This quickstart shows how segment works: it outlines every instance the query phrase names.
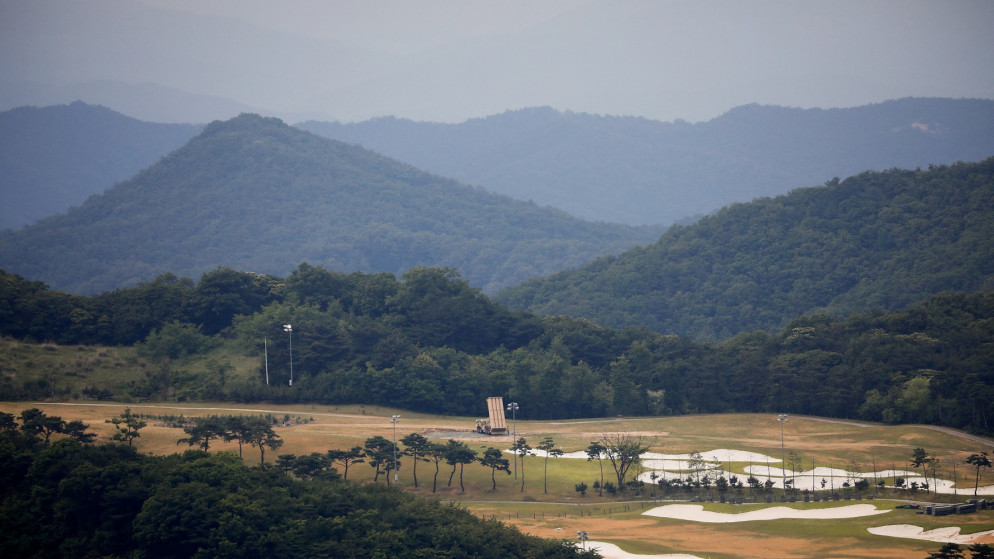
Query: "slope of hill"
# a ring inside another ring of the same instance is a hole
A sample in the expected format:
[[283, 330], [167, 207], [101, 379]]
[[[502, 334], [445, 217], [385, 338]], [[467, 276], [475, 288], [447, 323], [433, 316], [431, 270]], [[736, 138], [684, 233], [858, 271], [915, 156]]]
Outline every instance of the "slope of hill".
[[0, 267], [70, 292], [94, 292], [151, 279], [163, 271], [192, 276], [221, 265], [263, 273], [286, 273], [303, 260], [338, 270], [399, 272], [417, 265], [453, 266], [475, 285], [489, 291], [584, 262], [592, 258], [655, 240], [659, 232], [618, 225], [585, 222], [557, 210], [515, 201], [423, 172], [361, 148], [323, 138], [288, 126], [277, 120], [244, 114], [230, 121], [210, 123], [201, 134], [145, 171], [66, 213], [0, 236]]
[[909, 98], [849, 109], [800, 109], [753, 105], [739, 107], [707, 123], [665, 123], [635, 118], [557, 112], [548, 108], [525, 109], [452, 125], [383, 118], [354, 124], [305, 122], [300, 127], [328, 137], [356, 143], [427, 170], [503, 194], [557, 207], [582, 218], [632, 224], [669, 223], [712, 212], [726, 204], [782, 194], [796, 187], [820, 184], [836, 176], [844, 177], [867, 170], [882, 170], [981, 160], [994, 154], [994, 101]]
[[63, 211], [110, 187], [116, 182], [129, 178], [190, 139], [200, 131], [201, 126], [149, 123], [129, 118], [104, 107], [75, 102], [69, 105], [43, 107], [23, 107], [0, 113], [0, 197], [5, 201], [0, 206], [0, 229], [21, 227], [37, 220]]
[[570, 314], [613, 326], [642, 325], [663, 333], [674, 333], [702, 340], [723, 339], [744, 331], [779, 329], [795, 316], [819, 311], [836, 316], [877, 308], [898, 309], [944, 290], [994, 290], [994, 161], [993, 157], [980, 163], [937, 167], [926, 171], [895, 170], [865, 173], [823, 186], [796, 190], [787, 195], [731, 206], [693, 225], [669, 229], [657, 243], [511, 288], [499, 293], [496, 299], [508, 306], [546, 314]]

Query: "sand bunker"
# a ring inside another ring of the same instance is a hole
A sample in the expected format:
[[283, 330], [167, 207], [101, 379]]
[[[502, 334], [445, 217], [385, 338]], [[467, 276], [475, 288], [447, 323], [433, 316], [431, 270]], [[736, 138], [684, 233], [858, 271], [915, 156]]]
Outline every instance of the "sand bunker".
[[[968, 485], [957, 488], [951, 481], [940, 479], [936, 480], [923, 478], [919, 472], [904, 470], [882, 470], [875, 473], [871, 472], [854, 473], [842, 469], [822, 466], [802, 471], [786, 471], [773, 465], [782, 462], [779, 458], [752, 452], [721, 448], [700, 452], [700, 457], [710, 468], [709, 473], [712, 480], [721, 475], [729, 479], [735, 474], [743, 483], [750, 474], [763, 483], [769, 480], [774, 488], [782, 489], [784, 479], [794, 479], [794, 489], [812, 491], [841, 491], [845, 482], [851, 486], [862, 478], [873, 484], [880, 478], [892, 482], [894, 477], [904, 477], [907, 485], [929, 483], [937, 493], [973, 496], [974, 488]], [[638, 478], [647, 483], [655, 483], [657, 479], [686, 478], [692, 471], [690, 454], [671, 454], [647, 453], [642, 456], [641, 466], [646, 469]], [[750, 466], [742, 468], [744, 472], [731, 472], [719, 467], [730, 462], [744, 463], [749, 461]], [[575, 451], [561, 455], [567, 459], [589, 459], [585, 451]], [[978, 496], [994, 495], [994, 485], [980, 486], [977, 492]], [[545, 457], [545, 451], [534, 449], [529, 452], [529, 456]], [[508, 448], [504, 453], [513, 454]]]
[[646, 555], [634, 554], [626, 552], [614, 544], [603, 542], [589, 541], [586, 548], [598, 551], [604, 559], [702, 559], [696, 555], [682, 554], [658, 554]]
[[740, 513], [722, 513], [706, 511], [702, 505], [678, 504], [653, 508], [642, 514], [657, 517], [708, 523], [728, 523], [764, 520], [791, 519], [835, 519], [852, 518], [875, 515], [890, 512], [889, 510], [881, 510], [870, 504], [860, 504], [837, 507], [810, 509], [798, 509], [781, 506], [768, 507]]
[[869, 532], [876, 535], [903, 538], [925, 540], [937, 542], [963, 544], [972, 544], [982, 540], [994, 537], [994, 530], [991, 530], [969, 534], [960, 534], [961, 529], [957, 527], [945, 527], [926, 531], [920, 526], [901, 524], [867, 528]]

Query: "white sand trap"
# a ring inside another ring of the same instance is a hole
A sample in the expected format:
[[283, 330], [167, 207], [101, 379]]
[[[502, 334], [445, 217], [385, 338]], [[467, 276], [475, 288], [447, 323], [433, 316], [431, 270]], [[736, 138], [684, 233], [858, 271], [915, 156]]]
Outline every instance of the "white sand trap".
[[889, 510], [881, 510], [870, 504], [859, 504], [828, 508], [806, 509], [798, 509], [782, 506], [773, 506], [741, 513], [722, 513], [707, 511], [700, 505], [685, 505], [679, 504], [653, 508], [642, 514], [651, 516], [708, 523], [727, 523], [763, 520], [792, 519], [835, 519], [852, 518], [875, 515], [890, 512]]
[[646, 555], [634, 554], [626, 552], [614, 544], [603, 542], [589, 541], [587, 544], [587, 549], [597, 550], [605, 559], [701, 559], [699, 556], [686, 554], [658, 554]]
[[994, 536], [994, 530], [983, 531], [970, 534], [960, 534], [961, 528], [957, 527], [945, 527], [926, 531], [920, 526], [901, 524], [867, 528], [869, 532], [876, 535], [912, 539], [926, 540], [937, 542], [963, 544], [971, 544], [987, 536]]

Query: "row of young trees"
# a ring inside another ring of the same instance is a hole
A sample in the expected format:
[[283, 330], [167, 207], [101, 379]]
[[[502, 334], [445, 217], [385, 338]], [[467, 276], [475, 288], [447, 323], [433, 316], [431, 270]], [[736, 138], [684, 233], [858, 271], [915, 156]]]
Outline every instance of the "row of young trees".
[[177, 444], [184, 443], [192, 447], [196, 446], [205, 452], [209, 451], [212, 441], [222, 440], [226, 442], [237, 441], [239, 450], [239, 457], [242, 457], [243, 445], [247, 444], [260, 450], [260, 464], [265, 464], [265, 453], [267, 448], [274, 451], [282, 446], [284, 440], [276, 434], [271, 421], [263, 417], [255, 416], [209, 416], [193, 418], [192, 424], [182, 427], [187, 436], [178, 440]]
[[[391, 473], [401, 469], [402, 458], [410, 457], [413, 486], [419, 488], [417, 468], [420, 462], [434, 464], [432, 494], [437, 492], [440, 466], [443, 462], [452, 467], [446, 485], [450, 488], [458, 468], [460, 491], [465, 491], [463, 472], [465, 466], [476, 463], [491, 469], [492, 489], [496, 490], [496, 472], [511, 474], [510, 463], [499, 449], [489, 447], [481, 455], [465, 443], [451, 439], [444, 443], [433, 441], [419, 433], [410, 433], [400, 439], [403, 449], [383, 436], [377, 435], [366, 439], [365, 445], [300, 456], [289, 454], [279, 455], [274, 465], [282, 472], [306, 479], [339, 477], [338, 466], [342, 469], [341, 477], [347, 481], [350, 467], [363, 463], [375, 468], [374, 483], [385, 474], [386, 485], [390, 485]], [[240, 459], [244, 443], [260, 450], [260, 465], [265, 465], [265, 449], [276, 450], [284, 444], [273, 428], [273, 420], [259, 416], [219, 416], [193, 417], [183, 429], [187, 436], [176, 441], [208, 452], [212, 441], [238, 442]], [[634, 432], [602, 436], [584, 449], [589, 461], [598, 460], [601, 481], [594, 483], [601, 496], [604, 489], [626, 491], [629, 475], [655, 440]], [[94, 442], [97, 434], [87, 431], [90, 426], [79, 420], [64, 421], [60, 416], [51, 416], [36, 408], [29, 408], [17, 415], [0, 413], [0, 429], [10, 431], [17, 430], [48, 445], [55, 434], [86, 444]], [[698, 452], [692, 452], [687, 467], [693, 474], [686, 479], [687, 486], [709, 488], [712, 482], [719, 491], [744, 485], [739, 481], [711, 475], [712, 466]], [[132, 445], [147, 423], [128, 408], [119, 416], [106, 420], [118, 429], [110, 439]], [[925, 481], [921, 487], [927, 492], [931, 476], [933, 490], [937, 490], [937, 479], [940, 474], [940, 460], [921, 447], [915, 447], [909, 459], [910, 466], [921, 469]], [[548, 493], [548, 460], [564, 455], [552, 437], [545, 437], [535, 447], [543, 457], [543, 492]], [[513, 441], [510, 449], [515, 459], [515, 474], [520, 463], [521, 480], [520, 491], [525, 489], [525, 456], [536, 456], [526, 438], [520, 437]], [[981, 470], [993, 468], [987, 450], [969, 455], [964, 463], [975, 469], [974, 496], [978, 492]], [[604, 481], [603, 461], [607, 461], [614, 472], [617, 484]], [[684, 481], [653, 478], [662, 487], [667, 488]], [[761, 481], [749, 475], [748, 484], [754, 491], [762, 488]], [[791, 471], [800, 465], [800, 457], [791, 452]], [[904, 480], [896, 477], [895, 488], [902, 488]], [[857, 480], [856, 489], [862, 482], [864, 490], [870, 484], [865, 480]], [[773, 484], [768, 479], [766, 489]]]
[[[337, 478], [341, 467], [341, 476], [347, 480], [350, 468], [363, 463], [375, 468], [374, 483], [379, 481], [380, 475], [385, 475], [386, 484], [390, 485], [391, 473], [401, 469], [403, 459], [410, 458], [413, 487], [418, 488], [420, 484], [417, 469], [419, 463], [433, 464], [432, 493], [437, 493], [438, 477], [443, 463], [451, 467], [448, 476], [447, 487], [451, 487], [458, 470], [460, 491], [465, 492], [463, 476], [465, 466], [477, 463], [491, 471], [492, 490], [496, 489], [496, 473], [501, 472], [511, 475], [511, 461], [504, 457], [501, 449], [488, 447], [481, 453], [471, 448], [464, 442], [449, 439], [445, 442], [432, 441], [420, 433], [411, 433], [400, 439], [403, 449], [379, 434], [366, 439], [363, 446], [355, 446], [347, 450], [333, 449], [323, 454], [318, 452], [300, 456], [285, 454], [278, 457], [276, 465], [282, 472], [306, 479], [321, 477]], [[654, 439], [635, 433], [605, 434], [584, 449], [589, 461], [598, 460], [601, 478], [597, 488], [616, 487], [624, 491], [629, 485], [628, 480], [641, 458], [652, 446]], [[515, 475], [520, 471], [520, 492], [525, 492], [525, 457], [540, 456], [543, 460], [543, 493], [548, 493], [548, 462], [565, 454], [552, 437], [545, 437], [533, 448], [524, 437], [518, 437], [509, 448], [515, 460]], [[618, 486], [605, 482], [603, 462], [607, 462], [614, 471]]]
[[19, 416], [0, 411], [0, 430], [10, 431], [17, 429], [16, 418], [21, 421], [19, 429], [26, 435], [42, 439], [45, 444], [49, 443], [53, 435], [61, 434], [82, 443], [89, 443], [94, 441], [96, 434], [88, 431], [89, 426], [81, 420], [64, 421], [60, 416], [50, 416], [37, 408], [24, 409]]
[[[443, 443], [436, 442], [415, 431], [399, 439], [403, 449], [380, 434], [366, 439], [363, 446], [355, 446], [347, 450], [333, 449], [323, 454], [316, 452], [301, 456], [290, 454], [279, 455], [274, 463], [278, 469], [304, 479], [324, 478], [335, 479], [339, 478], [338, 465], [342, 468], [341, 478], [347, 480], [350, 467], [363, 463], [375, 468], [374, 484], [382, 474], [389, 486], [391, 473], [400, 470], [403, 458], [410, 457], [413, 485], [419, 488], [418, 463], [430, 463], [434, 465], [432, 493], [437, 492], [440, 466], [443, 462], [452, 467], [446, 485], [450, 488], [458, 469], [460, 491], [465, 491], [463, 473], [465, 466], [477, 463], [491, 470], [492, 489], [496, 489], [496, 472], [511, 474], [511, 461], [504, 457], [501, 449], [489, 447], [481, 454], [463, 442], [450, 439]], [[260, 465], [265, 465], [265, 450], [278, 450], [284, 442], [275, 431], [271, 420], [264, 417], [239, 415], [223, 416], [212, 415], [192, 418], [183, 428], [186, 437], [178, 439], [177, 443], [195, 447], [206, 453], [214, 441], [238, 442], [240, 459], [244, 443], [260, 450]], [[621, 433], [604, 435], [584, 449], [589, 460], [599, 460], [601, 476], [600, 487], [604, 486], [602, 459], [606, 460], [614, 470], [618, 488], [624, 490], [628, 476], [655, 440], [640, 434]], [[83, 443], [92, 443], [97, 435], [87, 431], [88, 425], [79, 420], [66, 422], [57, 416], [50, 416], [35, 407], [24, 411], [16, 418], [13, 414], [0, 413], [0, 428], [10, 430], [18, 428], [15, 419], [21, 419], [20, 431], [41, 438], [46, 445], [56, 432]], [[125, 442], [130, 446], [141, 435], [140, 430], [147, 426], [146, 421], [126, 407], [122, 414], [105, 421], [117, 427], [110, 440]], [[544, 458], [543, 492], [548, 494], [548, 459], [564, 455], [552, 437], [545, 437], [536, 446]], [[525, 486], [525, 456], [537, 456], [524, 436], [512, 441], [511, 451], [521, 468], [521, 492]]]

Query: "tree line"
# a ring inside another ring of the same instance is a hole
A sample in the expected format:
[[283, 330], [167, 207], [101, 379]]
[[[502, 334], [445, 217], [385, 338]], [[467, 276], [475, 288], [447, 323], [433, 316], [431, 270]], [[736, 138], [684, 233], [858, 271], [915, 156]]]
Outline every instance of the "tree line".
[[[897, 423], [910, 422], [938, 424], [989, 434], [994, 401], [994, 293], [944, 293], [903, 311], [856, 313], [843, 320], [820, 314], [798, 317], [777, 334], [756, 330], [719, 343], [703, 343], [635, 328], [616, 330], [566, 316], [542, 317], [506, 309], [473, 288], [453, 269], [415, 268], [396, 278], [389, 274], [338, 273], [304, 263], [285, 279], [220, 268], [203, 276], [199, 283], [166, 275], [152, 282], [91, 297], [72, 296], [7, 273], [0, 273], [0, 333], [25, 340], [136, 345], [148, 365], [125, 385], [88, 387], [93, 395], [126, 399], [196, 399], [384, 405], [423, 412], [473, 416], [488, 395], [512, 396], [530, 419], [738, 412], [784, 412]], [[251, 380], [229, 381], [230, 362], [207, 360], [205, 374], [193, 375], [184, 369], [219, 346], [258, 358], [258, 368]], [[57, 386], [39, 387], [4, 377], [0, 386], [9, 398], [33, 398], [60, 393]], [[293, 324], [293, 386], [288, 386], [290, 354], [286, 325]]]

